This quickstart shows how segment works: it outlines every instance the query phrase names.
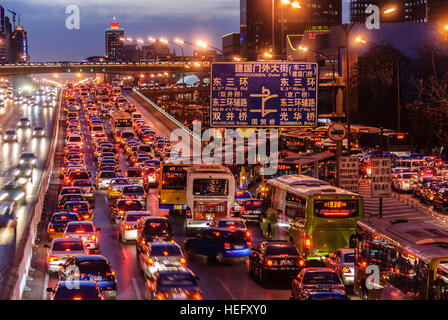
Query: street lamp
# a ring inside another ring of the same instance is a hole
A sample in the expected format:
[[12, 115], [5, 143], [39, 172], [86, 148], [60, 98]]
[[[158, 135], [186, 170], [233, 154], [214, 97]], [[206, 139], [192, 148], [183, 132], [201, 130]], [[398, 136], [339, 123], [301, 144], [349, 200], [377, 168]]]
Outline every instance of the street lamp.
[[[400, 132], [401, 128], [400, 119], [400, 107], [401, 103], [400, 98], [400, 65], [399, 58], [397, 54], [393, 52], [391, 52], [393, 57], [397, 64], [397, 71], [396, 69], [397, 75], [397, 132]], [[364, 45], [369, 43], [381, 47], [379, 44], [372, 41], [367, 41], [365, 40], [361, 37], [356, 37], [355, 41], [356, 43], [360, 43]]]
[[389, 8], [384, 11], [384, 14], [388, 14], [392, 13], [396, 11], [396, 8], [394, 7], [390, 7], [392, 8]]
[[[272, 48], [271, 52], [273, 56], [276, 55], [275, 50], [275, 0], [272, 0], [272, 31], [271, 29], [272, 37]], [[298, 1], [283, 0], [280, 2], [284, 5], [290, 5], [294, 8], [301, 8], [301, 6]], [[283, 17], [282, 16], [281, 23], [282, 48], [283, 51], [283, 44], [284, 38], [283, 34], [284, 32], [283, 21]], [[282, 11], [281, 10], [283, 16], [283, 9]]]

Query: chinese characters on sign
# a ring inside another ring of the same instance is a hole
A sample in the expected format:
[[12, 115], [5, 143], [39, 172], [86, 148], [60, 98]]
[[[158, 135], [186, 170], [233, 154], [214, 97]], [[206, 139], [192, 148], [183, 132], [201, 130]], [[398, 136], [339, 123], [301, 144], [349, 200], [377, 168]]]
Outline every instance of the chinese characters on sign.
[[339, 157], [339, 187], [348, 191], [355, 193], [359, 193], [359, 179], [358, 158], [354, 157], [346, 156], [348, 157]]
[[222, 63], [213, 63], [211, 69], [211, 77], [210, 122], [212, 127], [315, 127], [317, 123], [317, 112], [318, 68], [316, 63], [263, 62], [245, 62], [237, 63], [226, 62]]
[[372, 176], [371, 180], [372, 192], [372, 197], [391, 197], [391, 158], [371, 158], [372, 168]]

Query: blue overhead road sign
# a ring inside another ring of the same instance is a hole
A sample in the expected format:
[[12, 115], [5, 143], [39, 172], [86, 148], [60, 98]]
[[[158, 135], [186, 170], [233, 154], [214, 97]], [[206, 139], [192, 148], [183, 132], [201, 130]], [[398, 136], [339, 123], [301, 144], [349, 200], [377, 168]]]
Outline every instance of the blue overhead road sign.
[[223, 62], [221, 63], [213, 63], [211, 67], [211, 77], [210, 122], [212, 127], [317, 127], [318, 81], [318, 67], [316, 63], [294, 62]]

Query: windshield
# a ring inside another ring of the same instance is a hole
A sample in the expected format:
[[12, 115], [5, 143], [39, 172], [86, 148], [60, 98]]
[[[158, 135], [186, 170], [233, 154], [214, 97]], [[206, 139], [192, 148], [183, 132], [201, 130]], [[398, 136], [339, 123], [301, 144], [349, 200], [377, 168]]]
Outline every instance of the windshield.
[[160, 275], [158, 282], [159, 286], [164, 287], [195, 287], [197, 286], [196, 279], [190, 274], [178, 274], [171, 273], [173, 274], [164, 274]]
[[142, 177], [142, 171], [140, 170], [128, 170], [127, 172], [127, 176], [130, 177]]
[[187, 172], [183, 170], [177, 172], [169, 171], [167, 171], [175, 167], [169, 167], [168, 170], [163, 170], [162, 183], [162, 185], [163, 189], [174, 190], [185, 190], [186, 188]]
[[270, 255], [273, 256], [285, 254], [294, 256], [298, 256], [299, 254], [297, 250], [293, 245], [287, 244], [271, 244], [267, 246], [266, 251], [266, 255]]
[[144, 209], [140, 201], [134, 200], [126, 200], [124, 201], [120, 201], [118, 207], [120, 210], [133, 211], [143, 211]]
[[127, 215], [127, 219], [126, 217], [127, 222], [135, 222], [139, 221], [142, 217], [151, 216], [148, 214], [144, 214], [140, 215], [136, 214], [131, 214], [133, 215]]
[[304, 277], [303, 284], [307, 285], [320, 284], [339, 284], [341, 283], [336, 273], [332, 272], [306, 272], [305, 276]]
[[75, 180], [74, 183], [75, 186], [85, 187], [90, 186], [92, 186], [91, 181], [85, 180]]
[[145, 222], [144, 233], [146, 235], [167, 235], [172, 233], [172, 230], [171, 225], [168, 221], [162, 220], [149, 220]]
[[345, 263], [354, 263], [355, 261], [355, 253], [353, 252], [351, 253], [346, 253], [343, 255], [343, 259]]
[[245, 226], [243, 222], [241, 221], [223, 220], [219, 221], [219, 222], [217, 227], [220, 228], [245, 228]]
[[143, 194], [145, 193], [142, 187], [140, 186], [127, 186], [123, 188], [123, 193], [132, 194]]
[[114, 178], [116, 177], [116, 173], [111, 171], [103, 171], [102, 173], [101, 171], [100, 178]]
[[153, 246], [151, 250], [151, 256], [180, 256], [181, 254], [181, 252], [178, 246], [173, 246], [169, 245], [165, 246], [157, 245], [158, 246]]
[[74, 223], [69, 223], [67, 226], [66, 232], [73, 233], [87, 233], [94, 232], [94, 228], [93, 228], [92, 224], [88, 224], [82, 223], [84, 224]]
[[246, 210], [247, 209], [251, 209], [260, 208], [263, 206], [263, 201], [259, 200], [250, 200], [246, 201], [244, 206]]
[[100, 294], [96, 286], [85, 286], [83, 285], [78, 288], [66, 287], [59, 287], [55, 295], [55, 300], [73, 300], [77, 299], [82, 300], [100, 300]]
[[53, 247], [53, 251], [68, 251], [66, 252], [73, 251], [83, 251], [84, 249], [83, 245], [82, 244], [82, 240], [78, 240], [80, 241], [61, 241], [55, 242]]
[[78, 216], [73, 214], [69, 214], [67, 215], [54, 215], [52, 219], [52, 222], [58, 222], [56, 223], [63, 222], [74, 221], [78, 220]]
[[108, 263], [104, 260], [90, 260], [88, 261], [78, 261], [77, 264], [80, 273], [93, 274], [98, 274], [103, 275], [112, 271]]

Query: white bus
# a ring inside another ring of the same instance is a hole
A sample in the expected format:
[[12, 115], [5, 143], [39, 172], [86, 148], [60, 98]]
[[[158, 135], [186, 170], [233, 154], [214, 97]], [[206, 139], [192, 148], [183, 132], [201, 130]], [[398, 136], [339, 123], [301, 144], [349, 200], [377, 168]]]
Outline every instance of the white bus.
[[223, 165], [215, 164], [199, 164], [189, 168], [187, 172], [187, 189], [186, 202], [187, 206], [186, 213], [186, 228], [187, 234], [196, 229], [197, 230], [207, 228], [215, 217], [230, 217], [234, 205], [235, 189], [235, 178], [229, 169]]

